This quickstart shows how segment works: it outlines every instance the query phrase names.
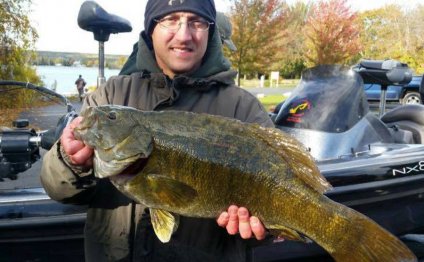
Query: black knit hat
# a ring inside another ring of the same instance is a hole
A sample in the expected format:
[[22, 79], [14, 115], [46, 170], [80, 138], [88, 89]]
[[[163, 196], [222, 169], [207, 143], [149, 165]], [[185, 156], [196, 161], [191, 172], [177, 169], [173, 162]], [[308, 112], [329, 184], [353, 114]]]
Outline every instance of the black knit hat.
[[[145, 10], [144, 25], [145, 32], [149, 39], [154, 27], [155, 23], [154, 19], [159, 19], [163, 17], [168, 14], [175, 12], [190, 12], [194, 13], [215, 24], [216, 16], [216, 11], [215, 7], [214, 0], [148, 0]], [[210, 26], [211, 34], [213, 34], [214, 26]]]

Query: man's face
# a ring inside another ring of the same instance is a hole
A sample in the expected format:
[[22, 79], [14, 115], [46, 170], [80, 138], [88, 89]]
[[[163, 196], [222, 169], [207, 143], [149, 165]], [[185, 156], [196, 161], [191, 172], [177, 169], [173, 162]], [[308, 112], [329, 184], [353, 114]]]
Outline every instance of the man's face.
[[172, 78], [177, 74], [191, 73], [200, 67], [202, 60], [207, 48], [208, 38], [209, 31], [195, 31], [189, 28], [187, 22], [194, 21], [205, 21], [204, 19], [197, 15], [187, 12], [177, 12], [168, 15], [161, 19], [161, 21], [169, 19], [174, 21], [176, 20], [181, 23], [180, 27], [178, 31], [172, 31], [162, 27], [161, 25], [157, 24], [154, 29], [152, 35], [153, 44], [156, 60], [159, 66], [165, 74]]

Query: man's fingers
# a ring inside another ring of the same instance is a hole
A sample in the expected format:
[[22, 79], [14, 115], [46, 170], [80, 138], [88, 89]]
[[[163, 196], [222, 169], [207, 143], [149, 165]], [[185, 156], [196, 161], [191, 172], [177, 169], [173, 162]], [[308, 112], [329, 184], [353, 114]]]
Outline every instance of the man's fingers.
[[248, 239], [251, 238], [252, 234], [252, 229], [250, 223], [249, 217], [249, 213], [247, 209], [243, 207], [242, 207], [238, 209], [239, 229], [240, 236], [244, 239]]
[[226, 227], [228, 233], [232, 235], [237, 234], [239, 226], [238, 225], [238, 207], [234, 205], [233, 205], [228, 208], [229, 219]]
[[253, 233], [257, 240], [262, 240], [264, 239], [266, 235], [266, 231], [264, 226], [260, 220], [257, 217], [253, 216], [251, 217], [250, 218], [250, 226]]
[[226, 227], [228, 223], [229, 219], [229, 215], [228, 212], [222, 212], [218, 218], [217, 221], [218, 225], [222, 227]]
[[66, 146], [66, 148], [64, 147], [65, 152], [69, 155], [73, 155], [77, 153], [78, 151], [82, 150], [85, 146], [85, 145], [82, 141], [76, 140], [70, 140], [65, 144]]
[[69, 155], [73, 155], [74, 154], [85, 146], [81, 141], [75, 139], [73, 132], [74, 128], [79, 125], [79, 124], [82, 120], [82, 117], [77, 117], [67, 126], [64, 129], [61, 138], [61, 143], [65, 152]]
[[76, 117], [75, 119], [73, 119], [69, 125], [72, 130], [79, 125], [83, 118], [80, 116]]
[[75, 154], [70, 155], [71, 161], [74, 163], [72, 164], [81, 165], [87, 164], [87, 160], [90, 159], [93, 154], [93, 149], [89, 148], [91, 147], [85, 146], [83, 144], [83, 148], [74, 153]]
[[222, 212], [217, 219], [218, 226], [225, 227], [229, 234], [234, 235], [240, 233], [241, 238], [246, 239], [250, 239], [253, 235], [256, 239], [260, 240], [264, 239], [266, 235], [266, 230], [263, 224], [258, 218], [253, 216], [251, 218], [247, 209], [243, 207], [238, 207], [233, 205], [228, 208], [228, 212]]

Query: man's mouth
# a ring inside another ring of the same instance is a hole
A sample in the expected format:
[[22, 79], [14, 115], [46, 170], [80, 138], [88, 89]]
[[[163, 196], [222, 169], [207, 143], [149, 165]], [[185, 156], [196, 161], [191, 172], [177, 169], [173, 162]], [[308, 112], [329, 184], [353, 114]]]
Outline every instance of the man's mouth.
[[177, 53], [186, 53], [193, 52], [193, 49], [192, 48], [184, 47], [172, 47], [171, 50]]

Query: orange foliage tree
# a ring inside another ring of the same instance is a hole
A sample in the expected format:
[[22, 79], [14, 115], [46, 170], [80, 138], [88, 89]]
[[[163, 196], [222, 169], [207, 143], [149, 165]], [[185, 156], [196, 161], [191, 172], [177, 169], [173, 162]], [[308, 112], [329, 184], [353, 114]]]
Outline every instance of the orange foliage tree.
[[317, 4], [313, 5], [305, 27], [306, 41], [307, 50], [305, 54], [309, 66], [324, 64], [344, 64], [348, 63], [358, 55], [362, 48], [360, 40], [360, 32], [356, 12], [353, 12], [347, 4], [347, 0], [330, 0], [328, 1], [320, 0]]
[[281, 44], [278, 40], [282, 35], [278, 33], [284, 28], [283, 20], [284, 22], [285, 2], [278, 0], [234, 0], [230, 15], [233, 27], [233, 34], [232, 39], [237, 47], [237, 52], [227, 53], [234, 67], [238, 70], [239, 75], [248, 74], [254, 74], [258, 72], [266, 73], [271, 70], [270, 66], [278, 61], [279, 57], [276, 55]]

